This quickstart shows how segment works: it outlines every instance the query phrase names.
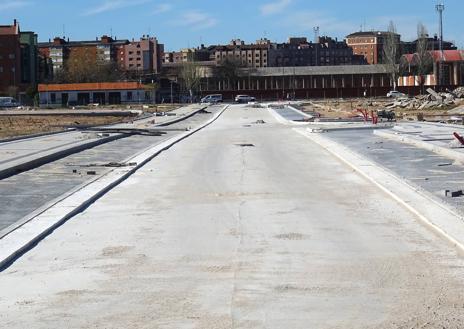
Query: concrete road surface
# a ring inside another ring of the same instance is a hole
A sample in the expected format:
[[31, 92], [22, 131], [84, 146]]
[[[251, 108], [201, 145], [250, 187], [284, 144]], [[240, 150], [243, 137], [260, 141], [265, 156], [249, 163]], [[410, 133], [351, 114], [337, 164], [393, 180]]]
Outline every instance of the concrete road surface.
[[[215, 123], [167, 151], [85, 211], [65, 224], [0, 275], [0, 323], [6, 328], [357, 328], [464, 328], [464, 258], [452, 247], [419, 223], [416, 218], [379, 190], [309, 140], [277, 122], [266, 110], [233, 106]], [[253, 124], [262, 118], [267, 124]]]

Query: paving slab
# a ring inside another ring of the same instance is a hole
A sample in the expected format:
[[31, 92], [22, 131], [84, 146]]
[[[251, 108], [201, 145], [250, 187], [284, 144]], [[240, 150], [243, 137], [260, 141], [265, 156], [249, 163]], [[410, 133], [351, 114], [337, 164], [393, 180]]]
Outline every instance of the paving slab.
[[[66, 133], [54, 134], [0, 143], [0, 179], [13, 175], [19, 172], [31, 169], [77, 152], [122, 138], [127, 137], [125, 134], [99, 134], [94, 132], [76, 131], [72, 131]], [[195, 104], [177, 109], [172, 112], [175, 116], [165, 116], [157, 117], [153, 116], [139, 121], [134, 121], [129, 123], [104, 126], [116, 129], [121, 128], [125, 129], [145, 127], [153, 127], [171, 124], [184, 120], [194, 115], [206, 107]]]
[[[102, 174], [92, 180], [88, 181], [59, 197], [32, 214], [20, 220], [19, 223], [14, 223], [5, 228], [7, 231], [2, 234], [0, 240], [0, 268], [4, 267], [34, 245], [43, 238], [74, 215], [82, 211], [111, 189], [123, 181], [161, 152], [169, 148], [173, 145], [192, 135], [218, 118], [226, 108], [216, 112], [207, 122], [203, 122], [198, 126], [191, 130], [176, 134], [156, 144], [125, 161], [133, 163], [131, 166], [109, 169], [103, 169]], [[11, 220], [11, 216], [7, 217]]]
[[[2, 324], [10, 329], [63, 327], [78, 328], [277, 328], [310, 329], [341, 328], [345, 329], [390, 328], [462, 328], [464, 324], [464, 260], [456, 249], [421, 223], [420, 219], [369, 181], [315, 143], [293, 131], [294, 127], [279, 124], [268, 111], [235, 106], [211, 125], [161, 154], [85, 210], [57, 229], [0, 275], [0, 305]], [[266, 124], [252, 124], [262, 119]]]

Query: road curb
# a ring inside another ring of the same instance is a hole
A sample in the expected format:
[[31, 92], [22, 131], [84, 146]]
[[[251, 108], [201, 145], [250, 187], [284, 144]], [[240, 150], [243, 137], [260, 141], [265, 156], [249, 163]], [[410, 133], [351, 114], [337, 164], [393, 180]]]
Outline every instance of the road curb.
[[130, 168], [116, 168], [93, 181], [85, 185], [78, 189], [72, 194], [35, 216], [0, 239], [0, 272], [5, 270], [15, 261], [35, 246], [42, 240], [67, 221], [79, 213], [83, 211], [96, 201], [115, 187], [124, 181], [158, 155], [176, 144], [189, 137], [208, 126], [217, 120], [229, 106], [225, 106], [212, 118], [200, 126], [163, 142], [133, 157], [130, 161], [138, 164]]
[[[0, 169], [0, 180], [4, 179], [25, 171], [39, 167], [43, 165], [63, 158], [76, 153], [107, 143], [114, 141], [128, 136], [124, 134], [116, 134], [109, 137], [101, 138], [89, 142], [83, 141], [85, 142], [76, 143], [77, 145], [68, 148], [66, 145], [58, 148], [52, 151], [44, 152], [35, 156], [29, 156], [30, 159], [12, 166], [4, 169]], [[199, 112], [207, 108], [208, 107], [201, 107], [183, 116], [177, 117], [172, 120], [170, 120], [154, 125], [158, 127], [162, 127], [183, 121], [195, 115]], [[34, 136], [30, 138], [35, 138], [44, 137], [50, 135], [69, 132], [70, 131], [58, 132]], [[18, 138], [9, 142], [21, 141], [28, 138]]]
[[439, 234], [450, 242], [459, 249], [464, 250], [464, 218], [449, 207], [436, 199], [425, 191], [411, 185], [393, 173], [349, 149], [318, 134], [311, 133], [303, 129], [293, 129], [297, 132], [311, 140], [325, 149], [336, 157], [375, 185], [415, 215], [428, 227]]
[[10, 177], [19, 173], [27, 171], [31, 169], [39, 167], [43, 165], [63, 158], [75, 153], [104, 144], [126, 137], [124, 134], [117, 134], [112, 136], [98, 139], [88, 142], [83, 142], [71, 147], [64, 146], [50, 152], [41, 152], [44, 153], [36, 157], [32, 156], [28, 156], [29, 160], [20, 163], [4, 169], [0, 169], [0, 180]]
[[374, 134], [380, 137], [388, 139], [405, 144], [412, 145], [432, 152], [443, 156], [460, 162], [464, 162], [464, 153], [460, 152], [437, 145], [436, 145], [400, 134], [397, 134], [393, 132], [381, 131], [375, 131]]

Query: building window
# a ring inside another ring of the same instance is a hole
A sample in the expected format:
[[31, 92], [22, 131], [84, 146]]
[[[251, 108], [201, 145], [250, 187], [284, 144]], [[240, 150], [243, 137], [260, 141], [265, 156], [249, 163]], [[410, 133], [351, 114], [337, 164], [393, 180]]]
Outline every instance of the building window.
[[55, 93], [51, 93], [50, 96], [52, 104], [53, 103], [57, 102], [56, 101], [56, 94]]
[[3, 67], [0, 67], [0, 73], [3, 73]]
[[133, 61], [133, 60], [132, 56], [130, 59], [129, 57], [129, 61]]
[[127, 100], [130, 100], [128, 101], [132, 100], [132, 92], [127, 92]]
[[137, 51], [137, 55], [140, 55], [142, 53], [139, 51]]
[[9, 54], [9, 59], [15, 59], [15, 54]]

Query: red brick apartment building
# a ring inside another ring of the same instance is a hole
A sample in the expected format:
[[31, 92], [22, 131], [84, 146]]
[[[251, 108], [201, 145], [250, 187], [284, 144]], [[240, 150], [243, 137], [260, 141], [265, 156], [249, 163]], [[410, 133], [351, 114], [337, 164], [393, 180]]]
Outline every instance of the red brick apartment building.
[[0, 92], [5, 93], [9, 87], [18, 87], [21, 82], [21, 57], [20, 31], [18, 22], [15, 19], [13, 25], [6, 25], [0, 26]]
[[163, 45], [159, 43], [156, 38], [143, 36], [140, 41], [118, 40], [105, 35], [94, 41], [70, 41], [57, 37], [52, 41], [45, 43], [39, 43], [39, 51], [44, 63], [48, 66], [47, 71], [56, 73], [64, 67], [69, 60], [84, 60], [88, 62], [110, 63], [115, 63], [123, 71], [137, 71], [141, 73], [156, 73], [160, 72], [162, 59]]
[[[356, 32], [351, 34], [346, 37], [346, 42], [348, 46], [352, 48], [355, 55], [363, 55], [365, 58], [368, 64], [383, 64], [383, 47], [386, 37], [388, 36], [388, 32], [376, 31], [371, 31], [369, 32]], [[395, 39], [397, 40], [397, 44], [400, 45], [400, 34], [395, 34]]]

